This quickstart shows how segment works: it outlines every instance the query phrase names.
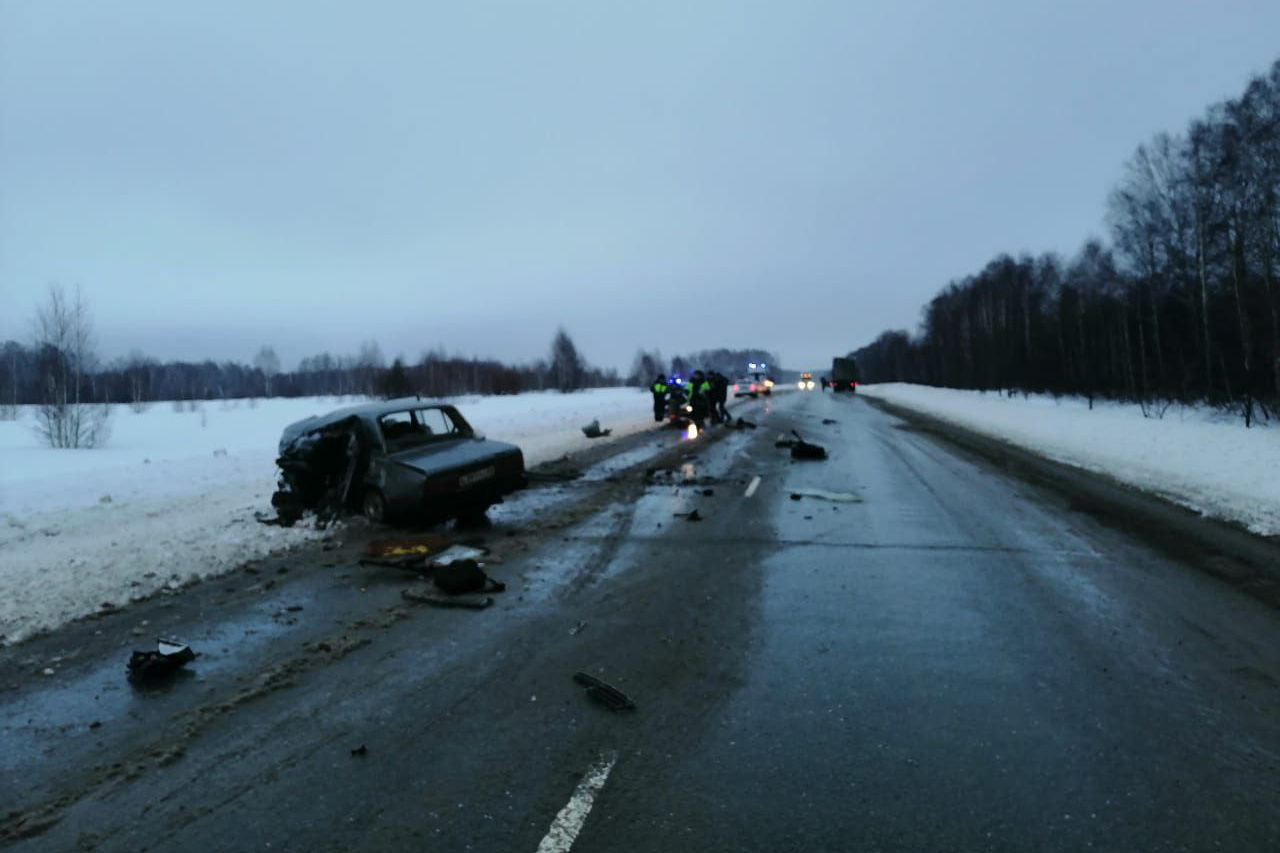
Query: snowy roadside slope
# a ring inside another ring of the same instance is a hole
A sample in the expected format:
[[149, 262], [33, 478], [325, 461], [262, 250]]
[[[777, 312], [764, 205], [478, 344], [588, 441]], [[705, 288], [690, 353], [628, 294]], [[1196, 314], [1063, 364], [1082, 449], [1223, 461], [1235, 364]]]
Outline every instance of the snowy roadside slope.
[[[53, 450], [38, 446], [30, 411], [16, 422], [0, 422], [0, 643], [10, 643], [99, 609], [234, 569], [247, 561], [300, 545], [324, 534], [308, 526], [284, 529], [256, 524], [254, 511], [270, 511], [269, 498], [275, 487], [274, 450], [285, 424], [350, 403], [313, 399], [204, 402], [202, 410], [175, 412], [171, 404], [156, 404], [140, 415], [118, 406], [112, 418], [112, 440], [100, 450]], [[579, 428], [595, 417], [618, 438], [652, 426], [648, 397], [634, 389], [601, 389], [573, 394], [542, 393], [503, 397], [472, 397], [453, 400], [478, 431], [522, 446], [530, 467], [588, 445]]]
[[944, 420], [1036, 452], [1054, 460], [1099, 473], [1213, 517], [1233, 521], [1261, 535], [1280, 535], [1280, 428], [1244, 428], [1242, 421], [1213, 411], [1191, 408], [1170, 408], [1162, 418], [1144, 418], [1138, 406], [1096, 402], [1092, 411], [1083, 399], [1040, 396], [1007, 398], [999, 394], [892, 383], [860, 386], [860, 393]]

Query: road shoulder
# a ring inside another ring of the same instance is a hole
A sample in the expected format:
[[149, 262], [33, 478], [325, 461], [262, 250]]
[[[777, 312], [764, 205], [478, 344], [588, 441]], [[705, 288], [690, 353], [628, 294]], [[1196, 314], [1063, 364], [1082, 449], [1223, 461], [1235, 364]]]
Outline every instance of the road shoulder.
[[1273, 607], [1280, 607], [1280, 544], [1223, 521], [1207, 518], [1185, 508], [1102, 475], [1060, 463], [1023, 448], [883, 400], [860, 397], [903, 422], [910, 428], [981, 460], [1008, 475], [1050, 492], [1064, 512], [1083, 512], [1108, 527], [1136, 537], [1171, 558], [1212, 576]]

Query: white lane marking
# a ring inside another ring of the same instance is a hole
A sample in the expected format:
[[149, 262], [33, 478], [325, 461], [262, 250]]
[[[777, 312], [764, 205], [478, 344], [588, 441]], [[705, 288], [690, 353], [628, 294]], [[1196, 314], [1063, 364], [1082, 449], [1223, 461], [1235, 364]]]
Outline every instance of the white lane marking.
[[744, 497], [749, 498], [753, 496], [760, 484], [761, 480], [761, 476], [757, 475], [751, 481], [745, 491]]
[[616, 751], [604, 754], [600, 761], [591, 767], [583, 777], [570, 800], [558, 814], [537, 849], [537, 853], [568, 853], [582, 828], [593, 806], [595, 797], [600, 793], [617, 759]]

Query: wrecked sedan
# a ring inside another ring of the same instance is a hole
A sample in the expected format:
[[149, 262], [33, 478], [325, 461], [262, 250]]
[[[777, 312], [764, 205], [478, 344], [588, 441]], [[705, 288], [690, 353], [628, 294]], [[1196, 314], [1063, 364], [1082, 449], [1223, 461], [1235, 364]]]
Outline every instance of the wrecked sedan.
[[523, 452], [515, 445], [489, 440], [474, 431], [455, 406], [412, 398], [352, 406], [286, 426], [279, 444], [280, 487], [272, 501], [282, 519], [300, 517], [304, 509], [314, 510], [323, 522], [346, 510], [360, 512], [375, 523], [396, 519], [426, 521], [479, 520], [491, 506], [525, 485]]

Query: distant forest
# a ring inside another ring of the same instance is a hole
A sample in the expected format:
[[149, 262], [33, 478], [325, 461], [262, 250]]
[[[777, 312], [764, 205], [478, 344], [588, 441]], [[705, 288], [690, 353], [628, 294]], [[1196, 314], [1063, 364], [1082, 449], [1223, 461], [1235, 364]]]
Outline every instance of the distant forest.
[[996, 257], [980, 272], [949, 284], [924, 308], [919, 332], [887, 331], [856, 353], [863, 381], [905, 381], [946, 387], [1074, 394], [1142, 401], [1203, 401], [1237, 408], [1247, 420], [1271, 416], [1280, 400], [1280, 60], [1264, 75], [1251, 80], [1241, 96], [1214, 105], [1180, 135], [1161, 133], [1135, 150], [1107, 203], [1111, 245], [1093, 238], [1069, 261], [1052, 254]]
[[563, 329], [556, 335], [547, 359], [523, 365], [511, 365], [492, 360], [447, 355], [442, 351], [429, 351], [413, 364], [397, 359], [388, 364], [376, 342], [365, 342], [354, 356], [323, 353], [302, 359], [294, 370], [283, 370], [273, 347], [264, 346], [250, 364], [232, 361], [163, 362], [138, 353], [101, 365], [90, 355], [76, 355], [71, 348], [44, 341], [29, 346], [11, 340], [0, 346], [0, 407], [10, 410], [21, 404], [48, 404], [53, 377], [71, 376], [80, 401], [87, 403], [126, 403], [141, 406], [154, 401], [331, 395], [404, 396], [415, 394], [432, 397], [468, 394], [511, 394], [535, 390], [572, 390], [622, 384], [616, 371], [589, 366]]

